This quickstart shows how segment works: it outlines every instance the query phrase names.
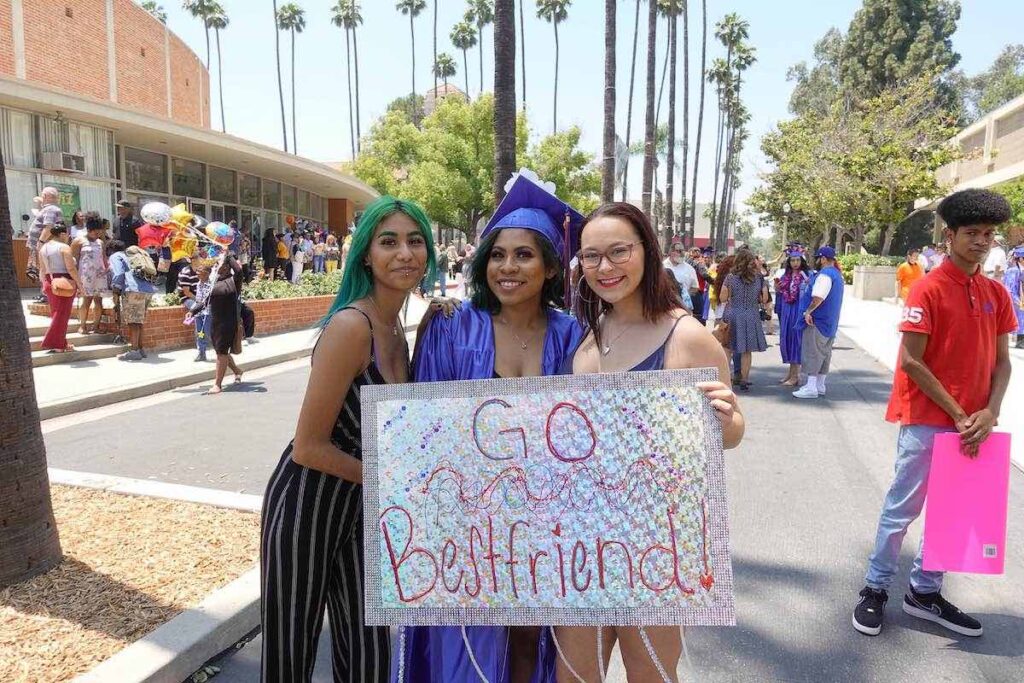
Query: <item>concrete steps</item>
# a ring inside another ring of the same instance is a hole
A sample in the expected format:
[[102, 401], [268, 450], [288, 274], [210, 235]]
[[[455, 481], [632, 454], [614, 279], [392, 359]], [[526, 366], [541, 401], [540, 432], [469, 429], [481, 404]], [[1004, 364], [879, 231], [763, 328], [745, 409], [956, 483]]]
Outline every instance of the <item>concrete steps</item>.
[[[67, 341], [77, 348], [88, 346], [107, 345], [114, 343], [115, 334], [94, 334], [84, 335], [76, 333], [68, 333], [66, 336]], [[30, 335], [31, 351], [35, 352], [41, 350], [41, 345], [46, 332], [44, 328], [43, 331], [35, 334], [30, 330]]]
[[[128, 344], [99, 343], [84, 345], [76, 345], [76, 350], [64, 353], [51, 353], [47, 351], [36, 350], [32, 351], [32, 363], [34, 368], [60, 364], [65, 364], [114, 357], [126, 351], [130, 348]], [[69, 335], [68, 339], [74, 345], [72, 338], [78, 335]]]

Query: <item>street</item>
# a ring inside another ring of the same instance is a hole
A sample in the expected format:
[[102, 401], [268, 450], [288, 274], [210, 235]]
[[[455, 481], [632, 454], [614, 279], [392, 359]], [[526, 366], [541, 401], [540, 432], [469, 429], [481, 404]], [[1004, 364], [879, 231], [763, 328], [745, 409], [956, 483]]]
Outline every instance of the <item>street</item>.
[[[695, 672], [688, 677], [704, 681], [1024, 681], [1024, 473], [1012, 470], [1008, 550], [1005, 576], [948, 575], [943, 594], [982, 621], [986, 635], [977, 639], [952, 637], [939, 627], [907, 617], [899, 607], [921, 525], [913, 526], [904, 545], [902, 572], [891, 593], [883, 633], [874, 639], [856, 633], [849, 622], [874, 536], [878, 513], [891, 474], [897, 428], [882, 420], [892, 374], [845, 338], [838, 339], [826, 400], [797, 401], [775, 383], [784, 375], [776, 345], [755, 356], [752, 391], [739, 397], [749, 425], [742, 446], [726, 454], [731, 517], [732, 548], [738, 611], [736, 628], [690, 628], [687, 643]], [[57, 421], [44, 422], [50, 466], [260, 494], [270, 472], [292, 433], [308, 371], [308, 360], [285, 365], [254, 372], [244, 385], [211, 398], [189, 388], [65, 418], [70, 424], [56, 430]], [[259, 638], [217, 662], [223, 669], [216, 679], [226, 683], [258, 680]], [[331, 681], [328, 653], [321, 651], [315, 681]], [[626, 680], [616, 657], [608, 680]]]

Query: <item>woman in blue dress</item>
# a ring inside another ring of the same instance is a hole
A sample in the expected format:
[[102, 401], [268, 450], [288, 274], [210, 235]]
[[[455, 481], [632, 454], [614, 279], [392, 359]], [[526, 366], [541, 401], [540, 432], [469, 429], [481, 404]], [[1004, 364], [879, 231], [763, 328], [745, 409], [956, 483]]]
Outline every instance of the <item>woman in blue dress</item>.
[[1019, 349], [1024, 349], [1024, 246], [1018, 246], [1012, 250], [1008, 267], [1004, 274], [1003, 279], [1004, 286], [1008, 289], [1015, 311], [1018, 323], [1015, 346]]
[[[647, 217], [638, 208], [626, 203], [609, 203], [600, 207], [588, 217], [581, 235], [581, 247], [578, 257], [582, 276], [576, 301], [576, 314], [588, 327], [588, 334], [569, 359], [564, 370], [573, 374], [713, 367], [718, 369], [719, 381], [699, 384], [722, 423], [723, 448], [735, 448], [743, 438], [744, 424], [735, 395], [729, 386], [729, 363], [722, 347], [709, 330], [681, 308], [681, 301], [665, 275], [658, 241]], [[563, 654], [557, 661], [559, 681], [604, 681], [598, 666], [606, 670], [614, 644], [618, 641], [629, 681], [676, 681], [675, 672], [682, 648], [680, 628], [672, 626], [640, 627], [557, 627], [555, 631]], [[599, 651], [605, 660], [599, 663], [596, 655]]]
[[[571, 238], [581, 226], [584, 217], [528, 178], [519, 175], [482, 234], [482, 240], [470, 264], [469, 301], [449, 318], [434, 314], [420, 323], [413, 363], [414, 380], [421, 382], [555, 375], [582, 337], [582, 328], [574, 318], [558, 309], [563, 306], [565, 255], [576, 250]], [[484, 680], [494, 683], [554, 683], [554, 651], [549, 629], [540, 627], [448, 626], [403, 627], [395, 641], [392, 681], [423, 683], [443, 683]]]
[[810, 279], [811, 271], [801, 251], [789, 251], [784, 272], [778, 280], [776, 288], [776, 297], [780, 324], [779, 337], [782, 362], [790, 367], [786, 377], [780, 383], [786, 386], [797, 386], [800, 382], [801, 348], [801, 331], [797, 329], [797, 323], [801, 316], [799, 305], [800, 297]]

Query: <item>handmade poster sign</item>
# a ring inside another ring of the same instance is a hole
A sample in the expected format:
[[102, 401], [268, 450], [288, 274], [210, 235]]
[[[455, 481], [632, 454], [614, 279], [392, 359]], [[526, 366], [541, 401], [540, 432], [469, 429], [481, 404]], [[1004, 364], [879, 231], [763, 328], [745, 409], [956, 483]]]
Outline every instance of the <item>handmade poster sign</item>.
[[962, 454], [959, 433], [938, 434], [935, 438], [928, 484], [928, 496], [925, 514], [923, 549], [923, 566], [926, 570], [992, 574], [1003, 574], [1005, 560], [1010, 466], [1010, 433], [993, 432], [981, 446], [977, 458], [969, 458]]
[[718, 378], [714, 369], [375, 386], [362, 388], [367, 623], [373, 625], [544, 625], [724, 625], [735, 624], [720, 423], [695, 383]]

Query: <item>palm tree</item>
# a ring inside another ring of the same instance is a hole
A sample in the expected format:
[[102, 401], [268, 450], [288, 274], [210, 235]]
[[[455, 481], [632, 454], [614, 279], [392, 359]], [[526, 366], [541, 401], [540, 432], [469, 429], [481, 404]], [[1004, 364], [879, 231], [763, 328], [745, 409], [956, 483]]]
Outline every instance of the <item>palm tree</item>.
[[711, 205], [710, 228], [710, 240], [713, 246], [717, 246], [716, 239], [718, 194], [720, 173], [722, 162], [723, 142], [725, 127], [725, 112], [726, 102], [731, 96], [731, 72], [725, 60], [716, 57], [707, 73], [706, 80], [715, 85], [718, 105], [718, 119], [716, 139], [715, 170]]
[[[627, 104], [627, 124], [626, 131], [625, 146], [628, 150], [630, 146], [631, 135], [632, 107], [634, 88], [636, 61], [641, 0], [636, 0], [634, 23], [634, 31], [632, 57], [630, 73], [630, 79], [629, 94]], [[629, 158], [627, 154], [624, 166], [622, 184], [622, 200], [624, 203], [627, 199], [628, 185], [628, 176]]]
[[494, 10], [494, 104], [493, 125], [495, 145], [494, 154], [495, 167], [493, 181], [495, 203], [499, 203], [505, 194], [504, 184], [516, 168], [516, 97], [515, 93], [516, 71], [516, 45], [515, 0], [496, 0]]
[[692, 212], [691, 224], [691, 240], [694, 236], [696, 220], [696, 206], [697, 186], [702, 136], [705, 99], [705, 86], [707, 81], [706, 64], [707, 40], [707, 9], [706, 0], [702, 0], [702, 27], [701, 74], [698, 116], [694, 156], [693, 181], [691, 191], [690, 211]]
[[[716, 24], [715, 37], [728, 49], [724, 65], [724, 75], [719, 68], [718, 78], [721, 83], [719, 109], [720, 109], [719, 138], [718, 144], [719, 148], [731, 140], [729, 118], [725, 115], [731, 108], [728, 98], [734, 97], [733, 56], [736, 47], [749, 37], [749, 24], [735, 13], [730, 13]], [[718, 152], [716, 164], [716, 188], [718, 187], [718, 175], [727, 172], [730, 160], [728, 147], [724, 153]], [[721, 239], [720, 235], [724, 210], [716, 209], [712, 223], [717, 236]], [[725, 180], [723, 175], [722, 193], [725, 197]], [[717, 205], [717, 189], [712, 203]]]
[[[411, 93], [414, 98], [416, 94], [415, 77], [415, 44], [414, 19], [426, 8], [426, 0], [400, 0], [396, 4], [396, 8], [403, 14], [409, 16], [409, 20], [411, 40], [412, 72], [412, 88]], [[413, 116], [413, 123], [418, 123]]]
[[438, 80], [438, 76], [436, 72], [436, 67], [438, 58], [437, 43], [437, 31], [438, 9], [438, 0], [434, 0], [433, 7], [433, 59], [435, 75], [434, 76], [434, 90], [436, 95]]
[[353, 56], [354, 60], [355, 90], [355, 114], [356, 148], [357, 154], [361, 149], [361, 114], [359, 69], [357, 28], [363, 21], [358, 0], [343, 0], [345, 5], [344, 20], [346, 31], [351, 34]]
[[288, 3], [280, 8], [278, 15], [278, 25], [281, 30], [289, 31], [291, 35], [291, 82], [292, 110], [293, 154], [297, 154], [297, 129], [295, 83], [295, 35], [304, 31], [305, 25], [304, 10], [295, 3]]
[[167, 14], [163, 7], [153, 0], [147, 0], [141, 3], [141, 7], [159, 21], [166, 25], [167, 21]]
[[677, 0], [682, 15], [683, 35], [683, 108], [682, 121], [683, 131], [682, 135], [681, 184], [679, 196], [681, 209], [679, 227], [685, 244], [690, 245], [686, 240], [687, 230], [687, 217], [689, 212], [687, 204], [687, 188], [689, 141], [689, 31], [688, 0]]
[[652, 192], [655, 162], [655, 94], [657, 18], [657, 5], [653, 0], [649, 0], [648, 18], [646, 92], [644, 159], [642, 181], [642, 210], [651, 217], [652, 199]]
[[434, 68], [434, 77], [442, 79], [446, 90], [448, 85], [448, 79], [456, 74], [457, 71], [455, 59], [448, 53], [438, 53]]
[[206, 19], [212, 14], [216, 8], [216, 2], [213, 0], [183, 0], [182, 4], [182, 8], [190, 14], [194, 18], [198, 19], [204, 23], [206, 44], [206, 58], [205, 65], [208, 72], [210, 65], [210, 28], [206, 23]]
[[554, 100], [553, 127], [553, 133], [557, 133], [557, 111], [559, 59], [560, 55], [558, 25], [567, 19], [567, 12], [572, 0], [537, 0], [537, 16], [553, 24], [555, 40]]
[[288, 148], [287, 127], [285, 115], [282, 76], [281, 78], [279, 36], [280, 28], [278, 22], [278, 9], [276, 0], [272, 0], [274, 16], [275, 29], [274, 33], [275, 37], [275, 55], [277, 74], [277, 80], [279, 91], [279, 96], [283, 141], [283, 149], [287, 154]]
[[728, 103], [728, 117], [726, 154], [724, 169], [725, 177], [720, 208], [718, 233], [720, 241], [727, 239], [729, 218], [738, 172], [738, 163], [736, 157], [738, 147], [746, 137], [745, 126], [749, 119], [749, 115], [740, 98], [742, 82], [742, 73], [756, 61], [754, 49], [743, 42], [737, 42], [733, 48], [733, 65], [735, 72], [733, 79], [732, 97]]
[[222, 132], [226, 132], [225, 113], [224, 109], [222, 67], [221, 52], [219, 36], [220, 30], [225, 29], [229, 23], [229, 19], [223, 9], [218, 3], [214, 3], [213, 12], [205, 19], [206, 27], [214, 29], [217, 54], [218, 78], [218, 84], [220, 108], [222, 123]]
[[667, 17], [669, 56], [669, 83], [668, 126], [667, 130], [668, 142], [666, 171], [665, 214], [665, 230], [666, 250], [671, 240], [673, 233], [674, 202], [675, 154], [676, 141], [675, 134], [675, 113], [677, 70], [677, 40], [678, 10], [677, 0], [660, 0], [660, 10]]
[[523, 8], [523, 0], [519, 0], [519, 14], [520, 36], [521, 67], [522, 79], [522, 108], [525, 113], [526, 107], [526, 63], [525, 20], [525, 14]]
[[465, 21], [475, 25], [479, 44], [479, 50], [480, 92], [482, 93], [484, 89], [483, 66], [483, 33], [484, 27], [494, 21], [494, 0], [467, 0], [468, 7], [465, 17]]
[[345, 32], [346, 50], [346, 71], [348, 95], [351, 154], [352, 158], [356, 158], [356, 142], [354, 122], [354, 113], [352, 92], [351, 41], [349, 31], [346, 25], [346, 17], [347, 9], [345, 0], [339, 0], [331, 9], [331, 23], [338, 28], [343, 28]]
[[464, 71], [466, 91], [467, 98], [470, 98], [469, 84], [468, 79], [469, 77], [467, 51], [472, 48], [477, 44], [477, 39], [475, 29], [469, 22], [464, 21], [455, 25], [449, 35], [454, 47], [463, 51], [464, 61]]
[[615, 138], [616, 76], [616, 0], [605, 0], [605, 80], [604, 103], [603, 152], [602, 183], [601, 197], [603, 202], [613, 201], [615, 181]]
[[30, 346], [15, 273], [12, 235], [6, 178], [3, 161], [0, 156], [0, 346], [3, 350], [3, 381], [0, 387], [0, 445], [0, 589], [49, 570], [61, 562], [62, 554], [51, 502], [44, 442], [42, 437], [34, 384]]

